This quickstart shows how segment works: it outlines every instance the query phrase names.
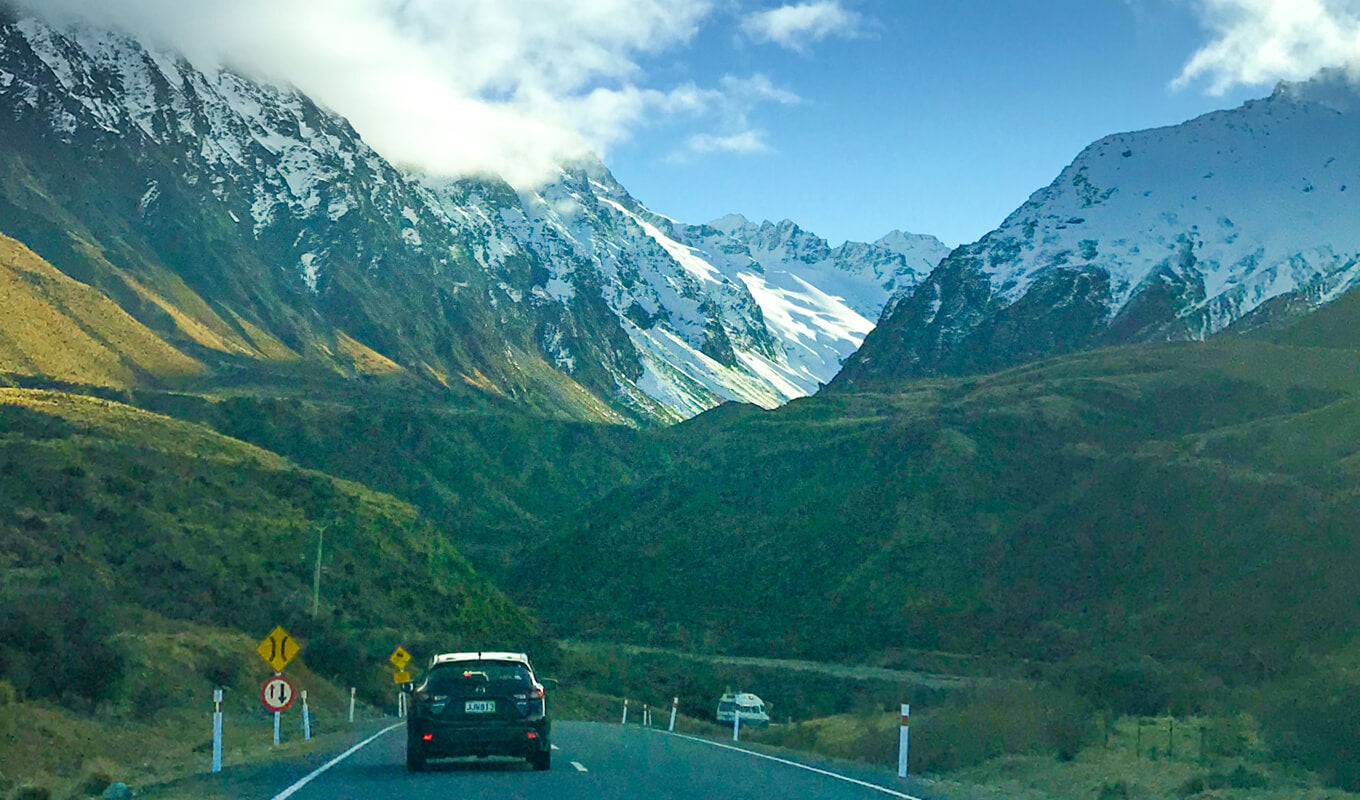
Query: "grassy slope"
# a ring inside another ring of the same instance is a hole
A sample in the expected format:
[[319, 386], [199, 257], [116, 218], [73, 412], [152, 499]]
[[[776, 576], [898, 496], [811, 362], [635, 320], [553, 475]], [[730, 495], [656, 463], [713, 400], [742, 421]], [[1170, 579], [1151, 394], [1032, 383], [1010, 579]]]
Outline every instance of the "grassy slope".
[[172, 617], [197, 619], [253, 629], [266, 626], [280, 614], [298, 614], [308, 607], [317, 524], [328, 524], [328, 598], [324, 613], [337, 622], [368, 621], [399, 622], [472, 632], [524, 624], [519, 612], [472, 569], [410, 506], [355, 484], [294, 467], [279, 456], [195, 426], [107, 401], [49, 392], [0, 391], [0, 489], [7, 500], [1, 534], [6, 568], [16, 572], [85, 568], [108, 582], [117, 595]]

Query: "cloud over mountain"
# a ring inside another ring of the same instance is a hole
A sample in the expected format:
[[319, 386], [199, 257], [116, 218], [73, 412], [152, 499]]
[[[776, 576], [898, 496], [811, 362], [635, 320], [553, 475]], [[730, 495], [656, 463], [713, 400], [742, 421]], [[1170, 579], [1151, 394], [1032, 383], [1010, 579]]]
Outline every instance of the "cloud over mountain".
[[532, 184], [554, 173], [557, 162], [591, 151], [600, 152], [627, 138], [637, 127], [666, 114], [718, 127], [717, 136], [733, 135], [730, 120], [755, 103], [786, 101], [763, 77], [727, 79], [712, 87], [651, 85], [641, 60], [686, 45], [714, 11], [713, 0], [237, 0], [231, 3], [190, 0], [18, 0], [35, 12], [60, 21], [80, 20], [121, 29], [185, 53], [197, 63], [227, 64], [264, 78], [287, 81], [349, 118], [364, 137], [389, 159], [443, 175], [496, 172], [519, 184]]
[[1355, 0], [1200, 0], [1200, 14], [1213, 39], [1193, 56], [1173, 85], [1179, 88], [1201, 79], [1208, 79], [1210, 92], [1219, 94], [1236, 85], [1270, 83], [1280, 80], [1302, 80], [1325, 68], [1345, 67], [1355, 75], [1360, 67], [1360, 3]]

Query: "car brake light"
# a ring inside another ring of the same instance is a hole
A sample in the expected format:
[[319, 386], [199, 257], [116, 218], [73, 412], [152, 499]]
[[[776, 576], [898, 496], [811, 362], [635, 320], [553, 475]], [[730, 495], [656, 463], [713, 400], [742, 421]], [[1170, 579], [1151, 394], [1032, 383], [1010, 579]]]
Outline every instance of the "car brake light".
[[534, 731], [527, 731], [527, 739], [536, 739], [539, 735]]
[[432, 741], [433, 737], [433, 733], [426, 733], [422, 735], [422, 740], [427, 742]]

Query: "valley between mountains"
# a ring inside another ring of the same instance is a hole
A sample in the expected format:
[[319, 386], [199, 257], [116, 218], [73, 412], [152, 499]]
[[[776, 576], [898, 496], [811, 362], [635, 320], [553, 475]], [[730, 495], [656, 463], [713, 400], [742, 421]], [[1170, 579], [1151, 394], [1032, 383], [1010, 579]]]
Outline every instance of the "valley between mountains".
[[[928, 773], [995, 787], [1006, 763], [1049, 776], [1073, 764], [1110, 766], [1110, 731], [1150, 717], [1200, 726], [1200, 753], [1165, 780], [1084, 797], [1187, 796], [1192, 779], [1228, 797], [1349, 797], [1360, 785], [1352, 751], [1360, 719], [1359, 651], [1360, 491], [1360, 92], [1341, 73], [1281, 86], [1269, 97], [1172, 127], [1102, 138], [981, 241], [951, 249], [932, 236], [899, 232], [835, 246], [791, 221], [755, 222], [738, 215], [687, 225], [644, 207], [595, 158], [567, 164], [544, 186], [515, 188], [497, 176], [435, 177], [388, 163], [345, 120], [294, 89], [190, 60], [114, 31], [53, 25], [0, 4], [0, 716], [21, 705], [42, 709], [47, 731], [0, 724], [0, 794], [37, 779], [73, 795], [93, 768], [137, 771], [135, 748], [73, 745], [88, 724], [115, 743], [164, 733], [215, 685], [248, 694], [261, 667], [239, 644], [281, 623], [305, 642], [305, 669], [324, 695], [352, 685], [372, 704], [386, 704], [391, 680], [374, 667], [399, 643], [418, 657], [453, 649], [527, 649], [574, 684], [562, 704], [578, 716], [612, 716], [618, 695], [705, 698], [718, 682], [764, 680], [808, 727], [775, 729], [768, 742], [872, 760], [903, 692], [919, 698]], [[796, 659], [955, 675], [959, 681], [875, 684], [718, 665], [703, 656]], [[1011, 703], [1035, 720], [1018, 733], [994, 708]]]

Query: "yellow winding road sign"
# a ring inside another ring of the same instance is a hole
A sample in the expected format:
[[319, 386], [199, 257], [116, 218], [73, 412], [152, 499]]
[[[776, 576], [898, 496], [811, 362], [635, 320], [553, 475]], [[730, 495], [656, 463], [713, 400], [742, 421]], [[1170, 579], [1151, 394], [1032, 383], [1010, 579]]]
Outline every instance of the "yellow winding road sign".
[[389, 660], [398, 671], [404, 670], [411, 660], [411, 655], [400, 646], [398, 646], [391, 655]]

